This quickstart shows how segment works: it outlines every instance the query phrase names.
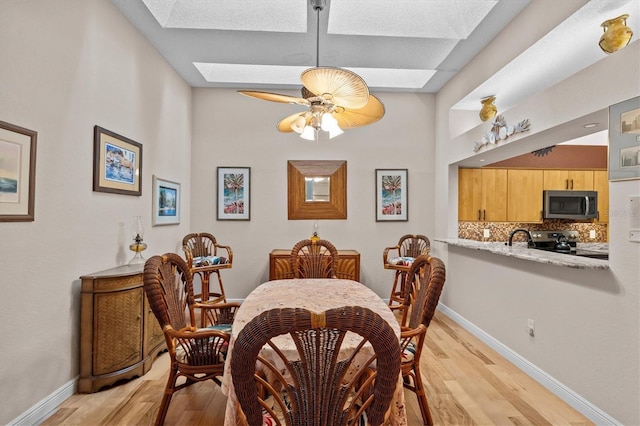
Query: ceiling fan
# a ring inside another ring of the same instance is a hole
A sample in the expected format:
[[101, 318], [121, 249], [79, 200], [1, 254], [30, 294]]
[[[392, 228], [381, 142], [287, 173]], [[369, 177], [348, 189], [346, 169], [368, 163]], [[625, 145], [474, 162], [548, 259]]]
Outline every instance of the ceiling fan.
[[330, 139], [343, 133], [342, 129], [353, 128], [371, 124], [381, 119], [385, 112], [384, 105], [377, 97], [369, 93], [369, 88], [363, 79], [354, 72], [341, 68], [319, 66], [319, 20], [320, 13], [324, 8], [326, 0], [310, 0], [311, 7], [317, 12], [317, 26], [316, 67], [305, 70], [300, 76], [303, 86], [301, 90], [301, 97], [297, 97], [269, 92], [240, 90], [238, 92], [244, 95], [268, 101], [301, 105], [308, 107], [308, 110], [290, 115], [282, 119], [277, 125], [277, 129], [282, 132], [298, 132], [302, 138], [310, 140], [317, 140], [317, 134], [319, 130], [328, 131]]

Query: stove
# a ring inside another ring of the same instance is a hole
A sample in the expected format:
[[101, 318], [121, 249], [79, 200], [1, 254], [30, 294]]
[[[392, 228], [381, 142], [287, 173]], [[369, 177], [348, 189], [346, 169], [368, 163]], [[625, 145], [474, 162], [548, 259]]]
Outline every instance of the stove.
[[[570, 255], [608, 260], [608, 253], [580, 248], [577, 248], [577, 243], [579, 239], [579, 235], [578, 231], [570, 230], [562, 230], [560, 231], [532, 231], [531, 234], [533, 242], [535, 246], [530, 248], [541, 250], [560, 253]], [[565, 241], [567, 244], [569, 249], [559, 250], [556, 245], [560, 241]]]

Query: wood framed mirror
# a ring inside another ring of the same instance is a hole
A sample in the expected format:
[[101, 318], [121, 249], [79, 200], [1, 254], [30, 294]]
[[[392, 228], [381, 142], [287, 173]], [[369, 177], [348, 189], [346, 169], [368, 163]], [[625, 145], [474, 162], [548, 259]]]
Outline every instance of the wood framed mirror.
[[295, 220], [309, 219], [313, 220], [324, 219], [347, 219], [347, 172], [346, 161], [340, 160], [288, 160], [287, 165], [288, 189], [288, 220]]

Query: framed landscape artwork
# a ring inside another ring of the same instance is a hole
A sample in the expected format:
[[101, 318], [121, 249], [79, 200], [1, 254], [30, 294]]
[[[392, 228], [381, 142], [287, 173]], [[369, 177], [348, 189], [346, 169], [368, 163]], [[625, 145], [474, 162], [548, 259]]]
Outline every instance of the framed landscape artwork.
[[165, 225], [180, 224], [180, 183], [169, 181], [153, 175], [153, 211], [152, 226]]
[[217, 167], [217, 220], [250, 220], [250, 167]]
[[95, 125], [94, 130], [94, 165], [93, 190], [97, 192], [105, 192], [140, 196], [142, 192], [141, 178], [142, 174], [142, 144]]
[[408, 169], [376, 169], [376, 221], [408, 221]]
[[37, 132], [14, 125], [0, 120], [0, 222], [34, 221], [35, 183], [36, 150]]
[[640, 179], [640, 96], [609, 106], [609, 180], [614, 181], [623, 180]]

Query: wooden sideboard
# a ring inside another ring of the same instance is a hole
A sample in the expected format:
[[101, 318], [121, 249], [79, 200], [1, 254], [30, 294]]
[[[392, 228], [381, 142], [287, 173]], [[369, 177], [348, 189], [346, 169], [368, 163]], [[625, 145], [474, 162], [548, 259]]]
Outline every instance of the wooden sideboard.
[[[338, 250], [338, 262], [336, 270], [336, 278], [349, 279], [356, 281], [360, 281], [360, 253], [354, 250]], [[294, 277], [290, 266], [290, 261], [291, 249], [275, 249], [270, 252], [269, 271], [269, 280], [286, 279]]]
[[80, 393], [90, 393], [95, 392], [120, 380], [141, 376], [148, 372], [154, 359], [166, 348], [164, 335], [148, 303], [143, 286], [143, 264], [131, 266], [126, 265], [80, 277], [82, 281], [81, 288], [80, 359], [80, 377], [77, 388]]

